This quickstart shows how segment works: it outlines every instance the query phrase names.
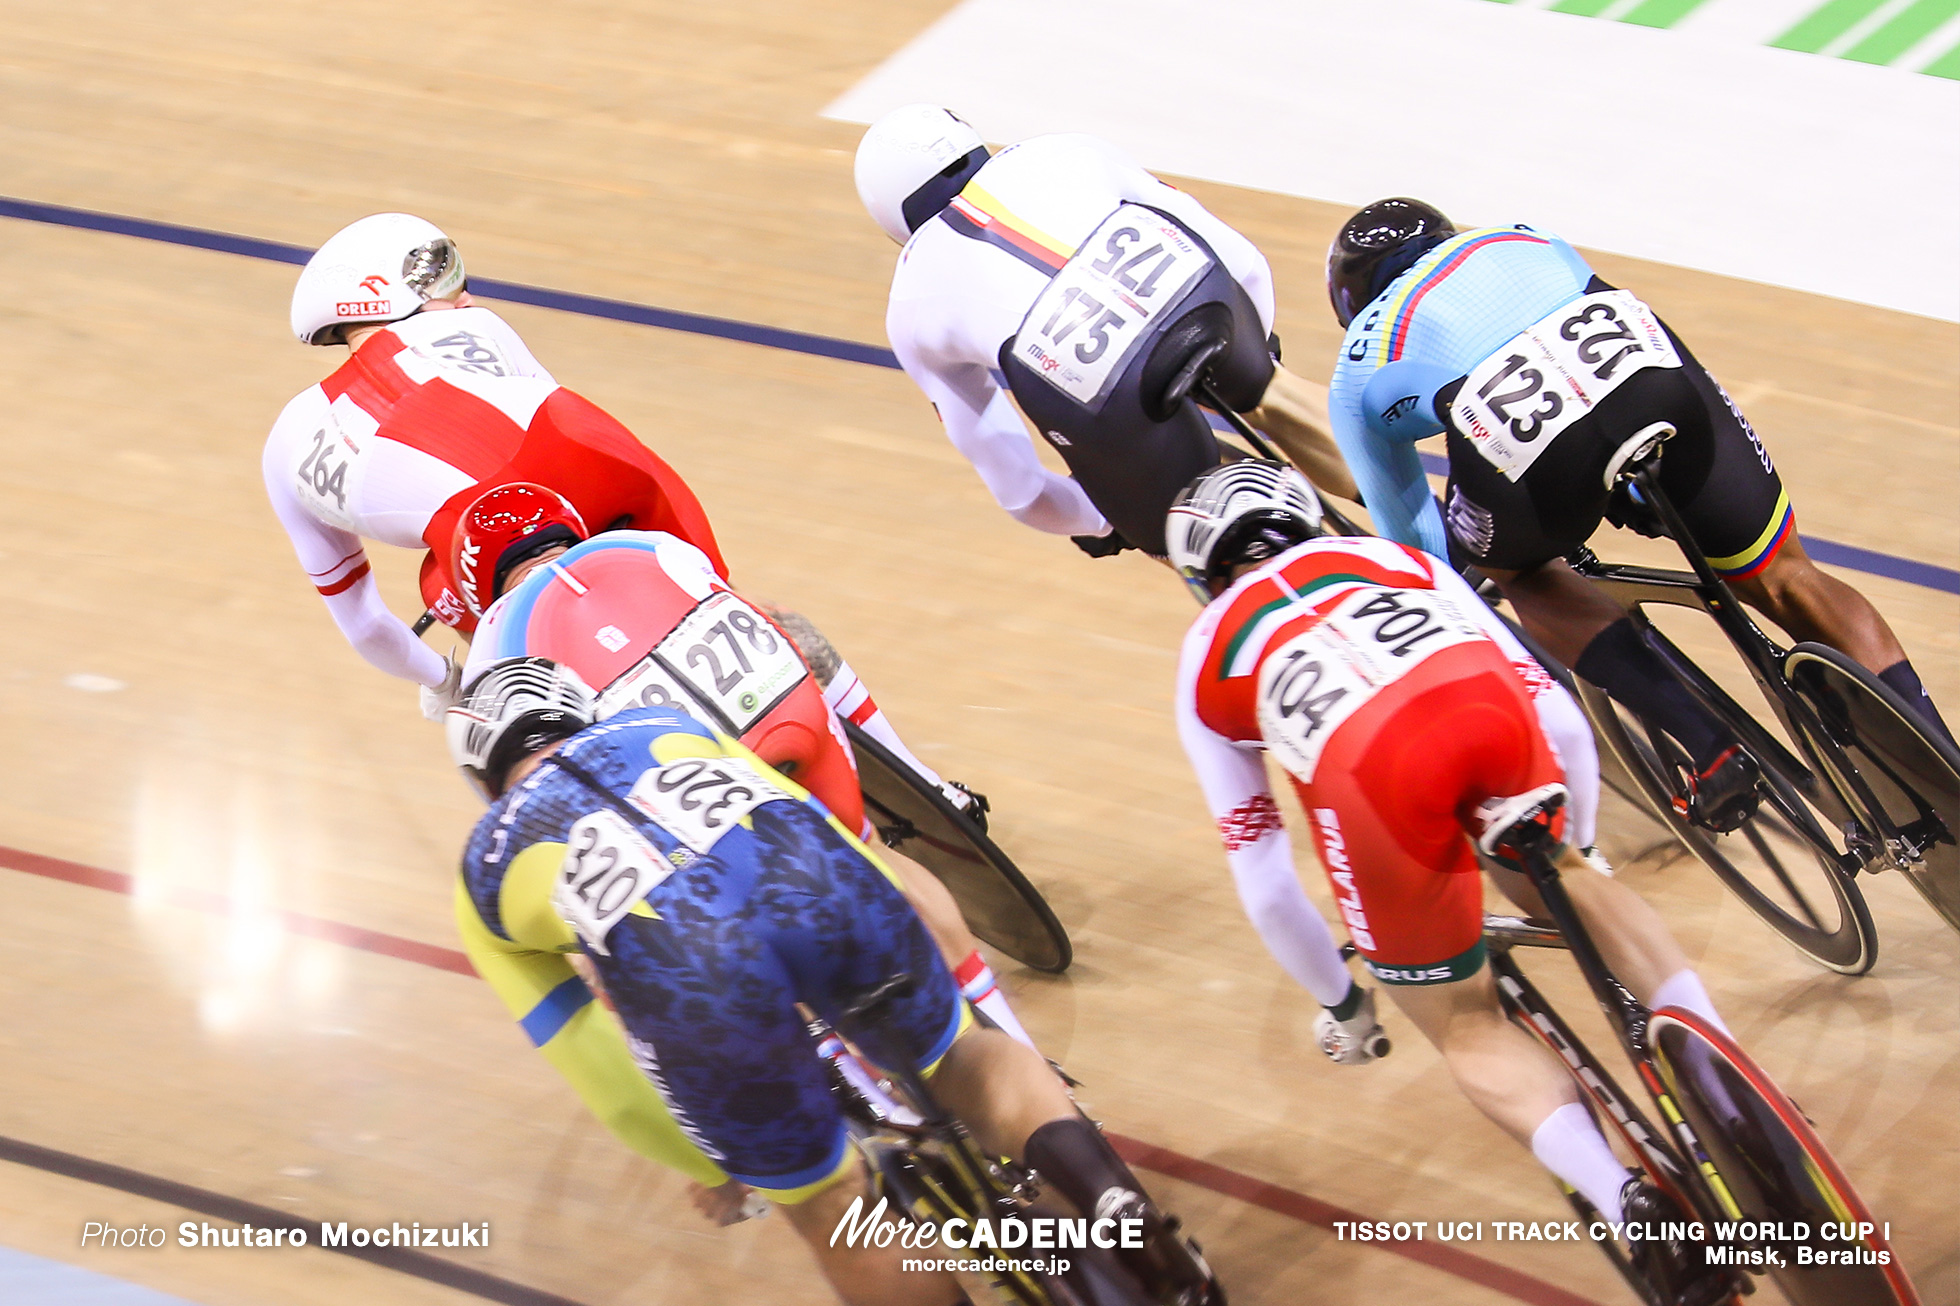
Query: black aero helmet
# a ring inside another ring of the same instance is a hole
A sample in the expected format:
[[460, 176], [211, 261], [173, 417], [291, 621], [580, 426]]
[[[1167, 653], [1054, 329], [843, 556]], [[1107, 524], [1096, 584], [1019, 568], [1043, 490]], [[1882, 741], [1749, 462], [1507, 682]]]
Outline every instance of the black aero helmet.
[[1337, 320], [1345, 328], [1391, 281], [1431, 248], [1457, 233], [1445, 215], [1430, 204], [1408, 198], [1389, 198], [1367, 205], [1346, 222], [1329, 248], [1327, 266], [1327, 287]]

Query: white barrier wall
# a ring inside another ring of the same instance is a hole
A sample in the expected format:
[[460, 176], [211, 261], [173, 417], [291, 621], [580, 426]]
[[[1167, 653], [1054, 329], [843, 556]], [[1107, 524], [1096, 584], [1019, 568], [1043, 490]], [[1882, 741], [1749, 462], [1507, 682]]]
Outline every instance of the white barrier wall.
[[1822, 0], [1665, 0], [1680, 16], [1666, 29], [1624, 20], [1660, 0], [1613, 0], [1595, 17], [1555, 11], [1534, 0], [1345, 0], [965, 0], [824, 111], [857, 122], [914, 100], [947, 104], [996, 142], [1065, 129], [1110, 137], [1154, 169], [1355, 206], [1386, 195], [1411, 194], [1437, 203], [1461, 223], [1532, 222], [1586, 246], [1950, 320], [1960, 320], [1960, 81], [1907, 69], [1939, 62], [1951, 23], [1918, 38], [1888, 66], [1840, 56], [1875, 49], [1900, 0], [1882, 0], [1812, 53], [1766, 46], [1817, 10]]

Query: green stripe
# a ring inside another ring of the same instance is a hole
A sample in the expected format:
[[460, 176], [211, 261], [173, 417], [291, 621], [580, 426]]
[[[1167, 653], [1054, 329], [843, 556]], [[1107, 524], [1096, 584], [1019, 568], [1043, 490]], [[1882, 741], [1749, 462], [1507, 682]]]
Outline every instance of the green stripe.
[[1562, 0], [1551, 7], [1551, 11], [1586, 16], [1596, 16], [1611, 5], [1614, 0]]
[[1251, 632], [1267, 614], [1292, 602], [1291, 597], [1283, 595], [1254, 610], [1240, 626], [1227, 644], [1221, 659], [1218, 680], [1226, 679], [1238, 651]]
[[[1221, 658], [1218, 679], [1228, 679], [1228, 672], [1241, 646], [1266, 615], [1295, 601], [1293, 596], [1283, 595], [1255, 609], [1240, 626], [1227, 644]], [[1356, 582], [1364, 584], [1381, 584], [1377, 580], [1359, 575], [1342, 573], [1326, 575], [1295, 591], [1295, 595], [1302, 598], [1330, 585], [1341, 583]]]
[[1623, 22], [1657, 28], [1670, 28], [1681, 19], [1702, 5], [1706, 0], [1645, 0], [1621, 18]]
[[1918, 0], [1844, 53], [1843, 57], [1855, 61], [1884, 65], [1899, 57], [1942, 24], [1960, 13], [1960, 0]]
[[1782, 35], [1769, 43], [1773, 47], [1815, 53], [1843, 34], [1881, 5], [1885, 0], [1828, 0], [1825, 4], [1807, 15]]
[[1370, 973], [1387, 985], [1421, 986], [1457, 982], [1473, 977], [1486, 963], [1486, 946], [1481, 939], [1457, 956], [1427, 965], [1379, 963], [1363, 955], [1363, 962]]
[[1956, 43], [1954, 47], [1920, 70], [1922, 73], [1952, 79], [1960, 79], [1960, 43]]

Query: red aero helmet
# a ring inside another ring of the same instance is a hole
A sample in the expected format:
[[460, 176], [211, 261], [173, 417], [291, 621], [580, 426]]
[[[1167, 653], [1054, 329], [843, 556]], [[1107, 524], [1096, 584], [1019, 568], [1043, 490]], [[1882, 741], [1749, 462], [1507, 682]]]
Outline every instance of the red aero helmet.
[[[495, 601], [501, 573], [520, 559], [527, 541], [537, 548], [556, 540], [581, 541], [590, 534], [579, 512], [562, 496], [539, 483], [517, 482], [494, 487], [474, 500], [459, 518], [452, 547], [451, 571], [472, 614], [479, 617]], [[548, 532], [548, 539], [536, 538]]]

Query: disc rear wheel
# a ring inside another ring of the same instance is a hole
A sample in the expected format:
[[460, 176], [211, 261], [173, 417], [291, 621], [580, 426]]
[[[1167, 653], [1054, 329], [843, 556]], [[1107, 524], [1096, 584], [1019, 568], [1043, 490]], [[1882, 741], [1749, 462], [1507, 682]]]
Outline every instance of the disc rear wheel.
[[947, 887], [975, 935], [1025, 965], [1047, 972], [1065, 971], [1073, 957], [1070, 939], [1043, 896], [981, 828], [957, 809], [941, 793], [853, 723], [843, 723], [855, 754], [867, 815], [887, 844], [923, 865]]
[[1777, 1256], [1767, 1271], [1793, 1306], [1915, 1306], [1920, 1299], [1869, 1210], [1795, 1104], [1734, 1044], [1691, 1014], [1671, 1007], [1654, 1012], [1647, 1036], [1663, 1082], [1707, 1156], [1724, 1191], [1717, 1196], [1738, 1221], [1806, 1228], [1809, 1236], [1795, 1241], [1748, 1240], [1739, 1228], [1724, 1238], [1718, 1221], [1713, 1241], [1760, 1248]]

